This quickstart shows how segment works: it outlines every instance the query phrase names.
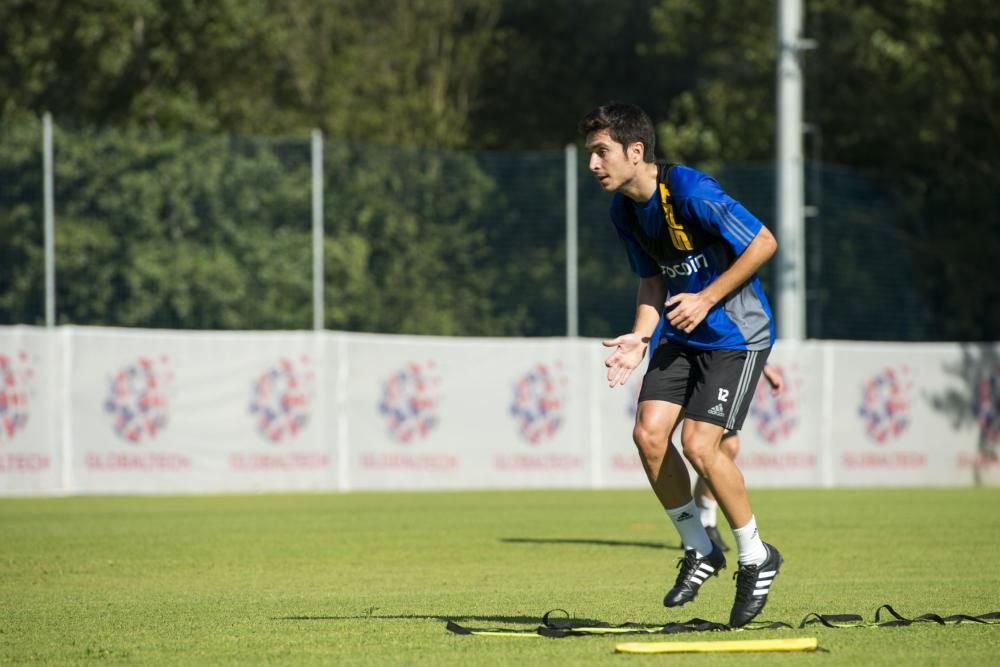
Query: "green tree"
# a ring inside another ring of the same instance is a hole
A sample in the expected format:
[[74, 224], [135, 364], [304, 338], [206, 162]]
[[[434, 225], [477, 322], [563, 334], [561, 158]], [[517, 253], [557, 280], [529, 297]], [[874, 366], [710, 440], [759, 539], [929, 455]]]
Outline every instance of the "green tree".
[[0, 111], [15, 141], [0, 148], [0, 166], [12, 176], [4, 200], [11, 208], [0, 223], [10, 235], [5, 271], [12, 282], [0, 301], [0, 318], [7, 321], [39, 321], [41, 268], [39, 133], [15, 120], [27, 113], [51, 109], [61, 130], [56, 137], [58, 303], [62, 322], [161, 327], [300, 328], [311, 321], [308, 145], [302, 140], [272, 141], [235, 138], [254, 134], [301, 135], [318, 126], [337, 139], [328, 140], [326, 274], [329, 326], [367, 330], [433, 333], [515, 332], [490, 314], [495, 270], [477, 270], [489, 248], [475, 219], [492, 187], [469, 156], [376, 148], [375, 144], [459, 145], [467, 141], [467, 111], [478, 87], [478, 65], [489, 51], [496, 8], [485, 0], [399, 2], [193, 2], [13, 2], [0, 6], [0, 38], [13, 47], [0, 56], [0, 81], [8, 92]]
[[[1000, 238], [993, 219], [1000, 194], [1000, 172], [994, 166], [1000, 156], [1000, 85], [997, 77], [1000, 7], [983, 0], [959, 3], [942, 0], [910, 0], [895, 2], [814, 0], [806, 3], [806, 35], [818, 39], [819, 48], [802, 55], [806, 82], [806, 118], [817, 130], [806, 144], [811, 157], [850, 166], [857, 174], [850, 183], [833, 171], [817, 170], [810, 198], [821, 196], [820, 218], [808, 221], [813, 307], [825, 315], [809, 332], [820, 337], [990, 339], [1000, 335], [1000, 311], [991, 306], [1000, 298], [1000, 281], [992, 280], [994, 258], [1000, 255]], [[648, 47], [669, 57], [685, 59], [698, 81], [675, 99], [658, 131], [668, 153], [719, 171], [724, 162], [772, 159], [774, 120], [774, 2], [733, 3], [660, 0], [652, 15], [659, 37]]]
[[627, 0], [611, 3], [600, 0], [506, 0], [498, 4], [501, 10], [494, 33], [495, 53], [483, 61], [480, 72], [483, 83], [471, 109], [472, 132], [469, 139], [473, 147], [492, 149], [558, 149], [579, 139], [576, 130], [579, 119], [594, 106], [610, 100], [629, 101], [643, 106], [656, 117], [662, 117], [673, 97], [691, 83], [683, 70], [643, 45], [656, 38], [649, 16], [656, 0]]
[[42, 190], [41, 124], [38, 119], [22, 113], [17, 121], [0, 124], [0, 323], [43, 323], [45, 315]]
[[686, 88], [670, 101], [670, 107], [657, 127], [664, 155], [672, 161], [696, 163], [718, 167], [723, 162], [765, 161], [773, 157], [774, 137], [775, 2], [771, 0], [753, 0], [737, 3], [720, 0], [660, 0], [650, 14], [656, 37], [642, 46], [644, 50], [660, 56], [685, 73]]
[[811, 25], [822, 46], [810, 59], [812, 100], [809, 114], [823, 130], [824, 159], [867, 170], [895, 198], [901, 214], [891, 221], [900, 236], [898, 243], [912, 255], [914, 271], [908, 277], [920, 298], [925, 326], [933, 337], [948, 340], [993, 340], [1000, 336], [1000, 287], [995, 266], [1000, 247], [996, 213], [1000, 199], [1000, 87], [1000, 6], [988, 1], [910, 0], [896, 3], [816, 1], [810, 4]]
[[462, 153], [336, 143], [327, 152], [327, 230], [333, 239], [327, 281], [328, 324], [334, 328], [395, 333], [458, 335], [516, 334], [524, 321], [523, 314], [504, 311], [492, 296], [502, 268], [492, 261], [487, 228], [481, 221], [491, 205], [494, 185], [469, 155]]
[[[281, 143], [141, 130], [125, 131], [59, 129], [55, 137], [57, 299], [61, 321], [88, 324], [185, 328], [300, 328], [309, 325], [310, 260], [308, 146], [306, 141]], [[262, 309], [280, 302], [281, 308]]]
[[[303, 142], [256, 142], [248, 136], [298, 136], [318, 126], [328, 139], [328, 325], [339, 327], [433, 333], [561, 333], [563, 247], [557, 237], [562, 181], [554, 153], [526, 156], [521, 166], [483, 155], [389, 149], [385, 145], [455, 149], [558, 149], [575, 140], [579, 115], [609, 98], [637, 102], [659, 120], [660, 155], [705, 167], [770, 223], [766, 192], [773, 171], [775, 3], [771, 0], [631, 0], [610, 6], [596, 0], [364, 0], [228, 0], [206, 3], [189, 0], [7, 0], [0, 7], [0, 171], [4, 179], [0, 195], [0, 321], [38, 321], [42, 311], [40, 165], [37, 114], [50, 109], [63, 133], [57, 142], [60, 300], [70, 321], [167, 326], [304, 327], [309, 319], [308, 151]], [[808, 225], [813, 336], [993, 339], [1000, 335], [1000, 282], [992, 278], [1000, 241], [994, 218], [1000, 196], [1000, 76], [1000, 6], [986, 0], [806, 1], [807, 33], [820, 47], [804, 54], [809, 157], [852, 169], [811, 166], [810, 199], [821, 211]], [[633, 286], [606, 218], [606, 198], [583, 179], [581, 217], [583, 332], [602, 335], [630, 317]], [[72, 127], [118, 128], [126, 133], [78, 131]]]
[[[308, 328], [311, 322], [311, 253], [309, 147], [305, 140], [277, 141], [142, 130], [124, 131], [59, 129], [56, 133], [57, 298], [60, 322], [146, 327], [243, 329]], [[327, 154], [327, 237], [325, 241], [327, 325], [334, 328], [382, 332], [464, 335], [517, 334], [529, 325], [525, 309], [504, 310], [494, 297], [503, 276], [519, 270], [495, 261], [488, 238], [493, 231], [484, 222], [493, 203], [493, 184], [469, 154], [330, 142]], [[6, 231], [18, 241], [4, 247], [12, 261], [0, 269], [10, 281], [0, 305], [7, 321], [40, 321], [40, 233], [17, 230], [39, 207], [15, 203]], [[23, 144], [0, 164], [11, 164], [16, 175], [34, 158]], [[13, 193], [37, 187], [40, 170]]]
[[449, 148], [467, 145], [469, 138], [469, 110], [486, 81], [480, 76], [481, 67], [495, 53], [493, 33], [499, 11], [493, 0], [418, 0], [402, 3], [391, 0], [342, 0], [324, 3], [296, 0], [279, 4], [278, 16], [286, 34], [284, 55], [280, 57], [281, 99], [288, 99], [301, 115], [302, 127], [317, 126], [333, 136], [356, 141]]
[[479, 68], [492, 51], [492, 32], [499, 11], [491, 0], [330, 0], [326, 2], [259, 0], [107, 0], [64, 3], [53, 0], [11, 0], [0, 5], [0, 42], [8, 46], [0, 56], [0, 113], [51, 111], [58, 118], [104, 125], [272, 135], [305, 134], [316, 126], [336, 137], [370, 142], [452, 147], [462, 145], [468, 137], [467, 113], [480, 85]]

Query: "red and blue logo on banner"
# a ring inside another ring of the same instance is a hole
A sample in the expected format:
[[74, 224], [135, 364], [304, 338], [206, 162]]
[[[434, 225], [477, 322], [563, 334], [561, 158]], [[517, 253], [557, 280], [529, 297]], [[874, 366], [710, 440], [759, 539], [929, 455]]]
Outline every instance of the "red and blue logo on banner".
[[551, 367], [543, 363], [539, 363], [533, 368], [514, 382], [511, 412], [522, 437], [532, 444], [536, 444], [555, 435], [563, 423], [564, 400], [562, 394], [566, 379], [562, 372], [562, 363], [557, 363]]
[[34, 373], [27, 354], [23, 352], [17, 353], [17, 360], [0, 353], [0, 443], [11, 440], [27, 425], [29, 416], [28, 407]]
[[280, 359], [276, 365], [264, 371], [252, 382], [249, 412], [254, 418], [256, 430], [263, 438], [272, 443], [280, 443], [287, 439], [294, 439], [308, 424], [314, 374], [310, 369], [308, 357], [303, 356], [297, 362], [287, 358]]
[[434, 374], [434, 365], [431, 361], [423, 365], [412, 361], [390, 377], [383, 385], [382, 398], [378, 406], [378, 411], [385, 419], [390, 432], [395, 440], [402, 443], [410, 443], [416, 438], [425, 438], [437, 424], [437, 400], [433, 390], [440, 380]]
[[774, 395], [771, 386], [763, 375], [759, 380], [749, 412], [749, 416], [761, 437], [768, 443], [772, 445], [789, 436], [799, 423], [799, 399], [797, 395], [798, 387], [801, 381], [794, 369], [772, 366], [775, 370], [784, 376], [784, 388], [780, 394]]
[[172, 379], [166, 356], [161, 356], [158, 362], [146, 357], [139, 357], [136, 362], [123, 367], [110, 379], [107, 399], [104, 404], [105, 411], [110, 415], [114, 432], [129, 443], [138, 444], [144, 440], [153, 438], [166, 427], [168, 416], [168, 402], [167, 389]]
[[899, 369], [887, 368], [869, 380], [862, 388], [862, 397], [859, 410], [866, 432], [872, 439], [881, 444], [898, 437], [908, 428], [910, 421], [909, 411], [910, 407], [909, 394], [912, 384], [908, 378], [908, 369], [904, 366]]

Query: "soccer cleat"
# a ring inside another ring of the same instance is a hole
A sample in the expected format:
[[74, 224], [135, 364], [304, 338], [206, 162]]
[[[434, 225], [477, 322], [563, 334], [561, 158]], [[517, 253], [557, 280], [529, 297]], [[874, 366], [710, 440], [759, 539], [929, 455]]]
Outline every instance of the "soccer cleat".
[[731, 611], [729, 626], [734, 627], [742, 627], [755, 618], [765, 606], [771, 585], [778, 573], [783, 562], [783, 558], [776, 548], [769, 544], [763, 543], [767, 552], [767, 557], [761, 565], [740, 565], [738, 570], [734, 575], [737, 581], [735, 601]]
[[703, 558], [697, 557], [695, 549], [689, 549], [679, 561], [678, 566], [680, 570], [673, 588], [668, 591], [663, 600], [664, 607], [677, 607], [693, 600], [696, 596], [701, 586], [709, 576], [717, 576], [719, 571], [725, 568], [727, 562], [720, 549], [713, 546], [713, 551]]
[[718, 529], [716, 526], [707, 526], [705, 529], [711, 541], [720, 551], [725, 552], [729, 550], [729, 546], [724, 542]]

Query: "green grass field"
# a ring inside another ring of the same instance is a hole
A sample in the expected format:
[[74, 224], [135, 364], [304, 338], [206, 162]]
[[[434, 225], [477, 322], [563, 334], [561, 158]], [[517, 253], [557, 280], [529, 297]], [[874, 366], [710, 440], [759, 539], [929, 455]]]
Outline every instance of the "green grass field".
[[[705, 585], [698, 600], [679, 611], [661, 607], [662, 594], [675, 577], [676, 537], [648, 491], [542, 491], [512, 492], [154, 497], [89, 497], [0, 500], [0, 664], [82, 664], [96, 661], [129, 664], [424, 664], [428, 665], [645, 664], [987, 665], [1000, 660], [1000, 626], [918, 624], [909, 627], [749, 631], [658, 637], [503, 638], [458, 636], [445, 631], [446, 619], [477, 627], [534, 627], [547, 610], [560, 607], [580, 619], [658, 624], [697, 617], [726, 622], [733, 594], [732, 566]], [[797, 624], [808, 612], [861, 613], [869, 621], [876, 606], [888, 602], [908, 617], [927, 612], [979, 614], [1000, 609], [1000, 489], [916, 489], [910, 490], [756, 491], [751, 494], [764, 538], [780, 547], [787, 561], [761, 618]], [[814, 636], [829, 653], [638, 656], [614, 654], [619, 641], [757, 639]]]

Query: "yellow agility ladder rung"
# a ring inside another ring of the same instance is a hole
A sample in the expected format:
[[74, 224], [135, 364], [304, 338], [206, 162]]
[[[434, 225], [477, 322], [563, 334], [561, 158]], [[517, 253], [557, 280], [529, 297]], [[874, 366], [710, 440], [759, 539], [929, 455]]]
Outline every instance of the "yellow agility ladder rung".
[[616, 646], [616, 652], [639, 654], [668, 653], [750, 652], [776, 652], [799, 651], [815, 651], [818, 646], [816, 637], [804, 638], [757, 640], [690, 641], [676, 642], [641, 642], [621, 643]]

